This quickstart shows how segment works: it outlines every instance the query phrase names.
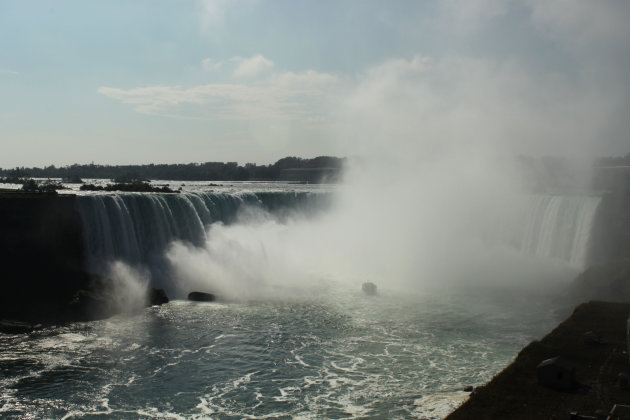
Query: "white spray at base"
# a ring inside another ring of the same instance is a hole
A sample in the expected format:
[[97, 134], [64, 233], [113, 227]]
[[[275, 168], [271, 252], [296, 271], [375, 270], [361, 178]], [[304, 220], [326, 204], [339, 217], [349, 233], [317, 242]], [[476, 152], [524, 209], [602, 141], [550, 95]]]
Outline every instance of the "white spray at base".
[[106, 276], [110, 283], [110, 286], [107, 291], [111, 296], [110, 302], [115, 305], [114, 312], [124, 314], [133, 314], [137, 313], [145, 307], [147, 302], [147, 289], [150, 279], [150, 275], [148, 270], [132, 266], [120, 261], [115, 261], [107, 266]]

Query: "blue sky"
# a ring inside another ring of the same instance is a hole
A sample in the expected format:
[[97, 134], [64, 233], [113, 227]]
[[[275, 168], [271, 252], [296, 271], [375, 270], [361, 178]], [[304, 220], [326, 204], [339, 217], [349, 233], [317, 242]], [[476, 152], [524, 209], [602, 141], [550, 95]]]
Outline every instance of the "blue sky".
[[420, 158], [445, 150], [491, 151], [497, 153], [613, 155], [630, 153], [628, 110], [630, 43], [630, 3], [622, 1], [557, 0], [377, 1], [200, 0], [196, 1], [57, 1], [0, 0], [0, 167], [58, 165], [92, 162], [107, 164], [227, 161], [270, 163], [285, 156], [380, 154], [396, 149]]

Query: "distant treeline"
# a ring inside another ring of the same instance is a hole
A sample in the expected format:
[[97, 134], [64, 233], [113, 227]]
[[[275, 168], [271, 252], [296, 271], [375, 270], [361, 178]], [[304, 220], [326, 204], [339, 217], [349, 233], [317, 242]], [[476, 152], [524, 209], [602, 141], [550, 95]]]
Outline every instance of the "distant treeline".
[[259, 180], [266, 181], [327, 182], [338, 182], [346, 159], [327, 156], [320, 156], [312, 159], [306, 159], [295, 157], [285, 157], [270, 165], [257, 165], [253, 163], [247, 163], [243, 166], [239, 166], [237, 162], [216, 162], [177, 164], [117, 165], [80, 164], [58, 167], [53, 165], [42, 168], [30, 168], [20, 167], [12, 169], [0, 169], [0, 174], [7, 182], [13, 179], [38, 178], [60, 178], [66, 180], [76, 180], [94, 178], [118, 180], [124, 182], [129, 182], [139, 180], [173, 180], [190, 181], [194, 180], [245, 181]]

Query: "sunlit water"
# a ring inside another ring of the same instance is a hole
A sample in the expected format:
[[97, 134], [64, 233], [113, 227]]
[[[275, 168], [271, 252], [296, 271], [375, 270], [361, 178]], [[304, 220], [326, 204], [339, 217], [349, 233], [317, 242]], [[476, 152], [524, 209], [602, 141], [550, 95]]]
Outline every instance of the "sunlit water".
[[0, 343], [0, 416], [20, 418], [442, 418], [469, 395], [462, 391], [465, 386], [483, 384], [510, 362], [523, 345], [540, 336], [556, 322], [544, 300], [527, 298], [503, 299], [482, 294], [396, 295], [381, 287], [378, 297], [363, 296], [359, 284], [355, 290], [334, 286], [322, 288], [321, 293], [288, 301], [232, 303], [199, 303], [176, 301], [132, 315], [120, 315], [107, 320], [49, 328], [28, 334], [2, 336]]

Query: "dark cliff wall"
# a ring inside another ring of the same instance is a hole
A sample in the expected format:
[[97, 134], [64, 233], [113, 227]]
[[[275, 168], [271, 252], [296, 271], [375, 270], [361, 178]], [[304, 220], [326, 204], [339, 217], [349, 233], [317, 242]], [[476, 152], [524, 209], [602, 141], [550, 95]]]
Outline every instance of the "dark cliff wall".
[[589, 264], [599, 264], [630, 257], [630, 188], [622, 188], [604, 195], [596, 213], [594, 223], [591, 234], [589, 257]]
[[38, 318], [53, 314], [63, 302], [69, 301], [86, 280], [82, 272], [83, 252], [81, 219], [74, 207], [75, 196], [71, 196], [0, 192], [0, 264], [1, 270], [0, 285], [0, 316], [11, 317], [29, 317]]

